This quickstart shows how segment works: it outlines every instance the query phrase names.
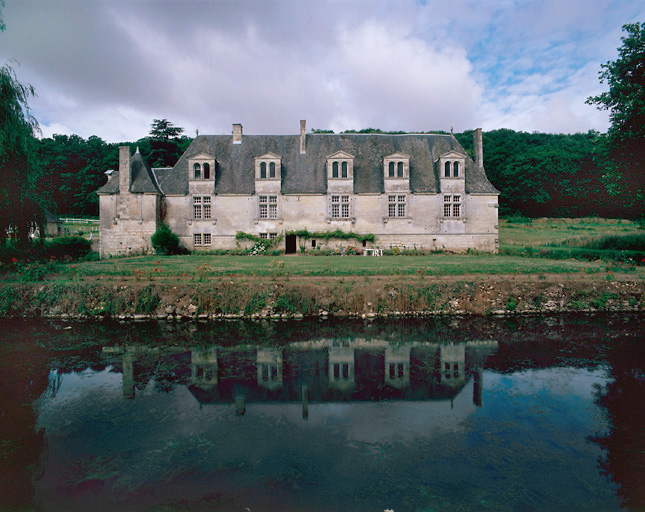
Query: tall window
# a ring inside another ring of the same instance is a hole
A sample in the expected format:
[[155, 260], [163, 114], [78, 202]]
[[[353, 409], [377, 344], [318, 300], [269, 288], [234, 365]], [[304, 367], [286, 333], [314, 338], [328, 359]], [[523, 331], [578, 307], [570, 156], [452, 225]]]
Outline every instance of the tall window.
[[451, 162], [446, 162], [445, 165], [445, 172], [444, 177], [450, 177], [451, 175]]
[[201, 179], [201, 167], [199, 163], [195, 163], [193, 167], [194, 171], [194, 179]]
[[203, 166], [203, 175], [204, 179], [210, 179], [210, 166], [208, 163], [204, 163]]
[[350, 217], [350, 199], [349, 195], [332, 195], [331, 198], [331, 218], [341, 219], [340, 218], [346, 219]]
[[266, 179], [267, 177], [267, 167], [266, 162], [261, 162], [260, 165], [260, 178], [262, 179]]
[[403, 155], [397, 153], [384, 158], [384, 174], [385, 178], [407, 178], [408, 171], [407, 166], [409, 166], [409, 158], [403, 158]]
[[461, 195], [445, 195], [444, 197], [443, 216], [446, 217], [461, 217]]
[[393, 218], [394, 217], [406, 217], [406, 195], [388, 195], [388, 216]]
[[275, 162], [270, 162], [269, 167], [269, 178], [273, 178], [272, 179], [276, 177], [276, 166]]
[[259, 219], [278, 219], [278, 212], [277, 208], [278, 204], [277, 200], [277, 196], [259, 195]]
[[459, 161], [458, 163], [457, 161], [453, 163], [453, 177], [459, 177]]
[[350, 163], [347, 161], [333, 161], [331, 164], [331, 173], [330, 178], [342, 178], [346, 179], [351, 177], [350, 174]]
[[193, 196], [193, 219], [212, 219], [212, 211], [211, 196]]

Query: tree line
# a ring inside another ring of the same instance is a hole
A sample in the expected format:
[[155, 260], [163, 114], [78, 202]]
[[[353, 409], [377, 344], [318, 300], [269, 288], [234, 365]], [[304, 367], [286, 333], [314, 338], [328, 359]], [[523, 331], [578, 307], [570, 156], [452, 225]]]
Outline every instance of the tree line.
[[[606, 150], [609, 143], [607, 135], [592, 131], [586, 133], [568, 134], [527, 133], [506, 129], [483, 132], [484, 164], [489, 180], [500, 192], [500, 215], [523, 215], [529, 217], [569, 217], [592, 216], [619, 218], [633, 218], [640, 215], [640, 205], [634, 198], [634, 191], [622, 181], [622, 175], [611, 175]], [[71, 215], [98, 215], [98, 197], [96, 192], [106, 181], [105, 170], [118, 168], [118, 144], [110, 144], [95, 136], [85, 139], [76, 135], [55, 135], [35, 141], [37, 153], [43, 169], [41, 184], [50, 197], [51, 208], [58, 214]], [[178, 132], [175, 136], [163, 137], [153, 134], [148, 137], [124, 144], [137, 147], [152, 167], [173, 166], [192, 140]], [[454, 135], [468, 153], [473, 156], [472, 130]], [[160, 122], [172, 124], [165, 120], [154, 120], [153, 129]]]

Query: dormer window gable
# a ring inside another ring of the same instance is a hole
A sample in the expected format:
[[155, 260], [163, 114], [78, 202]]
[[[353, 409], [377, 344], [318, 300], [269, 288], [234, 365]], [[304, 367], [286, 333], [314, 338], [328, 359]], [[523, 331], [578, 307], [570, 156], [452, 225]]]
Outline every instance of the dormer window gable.
[[189, 181], [206, 181], [215, 179], [216, 169], [216, 158], [206, 153], [199, 153], [188, 158]]
[[384, 179], [409, 179], [409, 167], [410, 155], [403, 153], [397, 152], [395, 153], [384, 157], [383, 161]]
[[354, 156], [341, 150], [326, 157], [328, 179], [353, 179], [353, 168]]
[[437, 162], [440, 176], [441, 179], [465, 179], [465, 173], [466, 155], [462, 153], [453, 150], [440, 156]]
[[255, 180], [281, 180], [281, 164], [282, 156], [269, 152], [255, 158]]

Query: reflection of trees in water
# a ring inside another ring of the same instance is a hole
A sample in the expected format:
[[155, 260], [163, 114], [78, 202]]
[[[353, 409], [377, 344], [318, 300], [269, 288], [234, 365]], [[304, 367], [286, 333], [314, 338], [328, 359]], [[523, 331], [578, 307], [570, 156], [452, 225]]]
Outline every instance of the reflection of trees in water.
[[610, 382], [604, 387], [598, 386], [595, 393], [597, 404], [605, 409], [609, 420], [609, 430], [606, 435], [594, 437], [590, 440], [599, 444], [603, 450], [603, 454], [599, 459], [599, 466], [602, 472], [619, 486], [618, 493], [624, 505], [631, 509], [640, 509], [645, 506], [645, 409], [642, 403], [645, 392], [645, 345], [633, 343], [613, 343], [607, 355], [610, 366]]
[[33, 493], [32, 481], [34, 469], [37, 467], [44, 443], [44, 431], [36, 431], [36, 414], [31, 404], [47, 389], [49, 373], [48, 367], [49, 355], [41, 351], [34, 350], [30, 343], [19, 343], [12, 339], [11, 343], [6, 343], [0, 353], [0, 509], [5, 510], [30, 510]]

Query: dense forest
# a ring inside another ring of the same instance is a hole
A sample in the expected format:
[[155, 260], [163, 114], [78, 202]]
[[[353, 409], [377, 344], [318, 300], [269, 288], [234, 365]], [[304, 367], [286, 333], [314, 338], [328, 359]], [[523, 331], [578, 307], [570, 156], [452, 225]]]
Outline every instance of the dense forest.
[[[596, 132], [570, 135], [516, 132], [507, 128], [483, 133], [484, 163], [489, 179], [500, 192], [500, 215], [510, 215], [566, 217], [590, 216], [613, 217], [634, 217], [640, 215], [635, 207], [630, 207], [624, 192], [617, 194], [619, 185], [605, 170], [606, 160], [603, 156], [607, 137]], [[36, 141], [38, 155], [43, 166], [42, 185], [49, 195], [49, 201], [55, 213], [67, 215], [98, 215], [98, 197], [95, 191], [106, 182], [105, 170], [118, 168], [118, 144], [110, 144], [95, 136], [85, 139], [79, 136], [56, 135]], [[192, 139], [181, 135], [181, 130], [165, 120], [155, 120], [149, 137], [125, 144], [138, 148], [151, 167], [172, 166], [187, 147]], [[454, 135], [471, 156], [473, 147], [472, 130]], [[377, 133], [381, 130], [368, 129], [360, 131]]]
[[137, 147], [146, 161], [153, 167], [172, 167], [193, 139], [181, 135], [182, 129], [165, 120], [153, 120], [151, 135], [134, 142], [111, 144], [94, 135], [86, 139], [76, 135], [55, 135], [51, 138], [45, 138], [35, 141], [38, 158], [41, 166], [41, 186], [46, 194], [46, 202], [53, 212], [60, 215], [79, 216], [98, 216], [98, 197], [96, 192], [107, 180], [104, 172], [110, 169], [118, 169], [118, 146], [129, 145], [133, 150]]

